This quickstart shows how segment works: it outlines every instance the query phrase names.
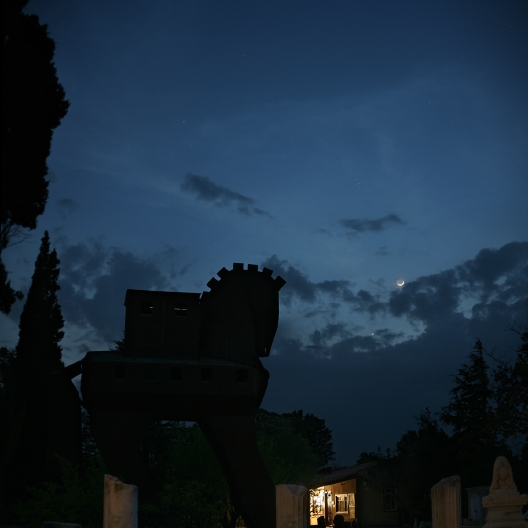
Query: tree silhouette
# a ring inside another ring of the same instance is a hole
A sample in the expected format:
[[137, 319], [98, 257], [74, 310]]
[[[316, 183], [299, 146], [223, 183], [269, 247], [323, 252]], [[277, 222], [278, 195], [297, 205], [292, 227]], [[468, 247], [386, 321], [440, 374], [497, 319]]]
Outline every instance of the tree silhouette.
[[528, 463], [528, 330], [519, 331], [512, 327], [512, 330], [517, 332], [521, 338], [521, 343], [517, 351], [516, 361], [510, 366], [500, 361], [494, 375], [494, 394], [497, 405], [497, 421], [500, 435], [505, 439], [513, 440], [515, 444], [524, 443], [523, 447], [524, 453], [523, 459]]
[[320, 466], [323, 466], [334, 459], [332, 432], [325, 424], [325, 420], [318, 417], [310, 413], [305, 414], [302, 410], [294, 411], [290, 413], [279, 414], [260, 408], [256, 416], [257, 430], [260, 433], [265, 433], [272, 436], [285, 432], [289, 432], [305, 439], [309, 444], [314, 455], [316, 456]]
[[332, 432], [326, 425], [324, 420], [310, 413], [304, 414], [302, 410], [298, 410], [291, 413], [284, 413], [283, 416], [291, 421], [294, 433], [306, 439], [309, 443], [314, 453], [317, 457], [321, 466], [328, 464], [334, 457], [335, 453], [333, 449], [333, 445]]
[[511, 456], [511, 452], [506, 443], [499, 439], [497, 419], [495, 409], [494, 392], [488, 372], [489, 368], [483, 356], [484, 349], [481, 341], [477, 339], [467, 364], [463, 364], [455, 378], [455, 383], [451, 391], [451, 399], [449, 404], [442, 409], [440, 416], [443, 423], [453, 428], [453, 434], [451, 440], [457, 448], [460, 469], [459, 473], [464, 482], [468, 485], [478, 485], [482, 482], [486, 482], [492, 472], [494, 460], [499, 455]]
[[[28, 0], [4, 0], [3, 81], [3, 153], [2, 192], [0, 214], [0, 253], [21, 234], [21, 229], [35, 229], [38, 216], [44, 212], [48, 194], [48, 187], [46, 159], [49, 155], [53, 131], [67, 112], [69, 102], [65, 100], [65, 92], [58, 81], [53, 61], [55, 42], [47, 35], [47, 25], [40, 24], [37, 15], [27, 15], [22, 12]], [[0, 260], [0, 312], [9, 313], [12, 305], [22, 294], [12, 289], [4, 264]]]
[[444, 423], [452, 427], [455, 437], [463, 437], [473, 441], [485, 440], [489, 441], [495, 437], [492, 403], [493, 393], [488, 373], [489, 368], [483, 356], [483, 344], [478, 338], [469, 357], [469, 364], [463, 364], [455, 378], [455, 384], [451, 391], [451, 399], [449, 404], [442, 409], [441, 418]]
[[59, 343], [64, 334], [62, 330], [64, 322], [57, 296], [59, 271], [59, 261], [55, 250], [51, 251], [48, 231], [43, 236], [39, 253], [37, 257], [31, 285], [19, 323], [19, 339], [14, 356], [10, 361], [5, 381], [2, 415], [2, 421], [6, 426], [2, 432], [0, 451], [0, 495], [11, 496], [19, 494], [27, 485], [37, 484], [44, 478], [48, 444], [49, 414], [48, 405], [50, 374], [64, 367], [61, 357], [62, 353]]

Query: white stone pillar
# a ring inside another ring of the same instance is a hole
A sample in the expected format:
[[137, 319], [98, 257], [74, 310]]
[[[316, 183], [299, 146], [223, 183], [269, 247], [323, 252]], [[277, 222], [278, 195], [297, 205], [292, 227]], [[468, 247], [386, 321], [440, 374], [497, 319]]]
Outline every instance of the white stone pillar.
[[276, 528], [309, 528], [309, 492], [305, 486], [286, 484], [276, 485]]
[[138, 488], [134, 485], [125, 484], [115, 477], [110, 475], [104, 475], [104, 505], [103, 528], [138, 528]]
[[459, 476], [453, 476], [442, 480], [431, 489], [432, 507], [432, 520], [433, 528], [461, 528], [461, 485]]

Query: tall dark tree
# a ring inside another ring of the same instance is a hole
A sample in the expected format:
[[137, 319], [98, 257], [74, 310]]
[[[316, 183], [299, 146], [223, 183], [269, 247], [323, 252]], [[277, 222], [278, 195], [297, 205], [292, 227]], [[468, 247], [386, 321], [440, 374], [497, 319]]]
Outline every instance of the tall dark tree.
[[464, 437], [470, 440], [484, 440], [489, 441], [495, 437], [495, 423], [492, 405], [493, 401], [493, 393], [488, 372], [489, 368], [483, 355], [483, 344], [478, 338], [469, 357], [469, 364], [463, 364], [455, 378], [454, 387], [450, 390], [451, 398], [450, 403], [442, 409], [441, 418], [445, 424], [451, 426], [455, 437]]
[[5, 397], [2, 410], [3, 422], [7, 425], [1, 434], [0, 457], [0, 494], [10, 495], [18, 493], [28, 485], [35, 484], [44, 478], [48, 444], [49, 418], [49, 394], [50, 374], [64, 367], [60, 343], [64, 333], [62, 329], [64, 323], [57, 297], [59, 271], [59, 261], [55, 250], [50, 251], [49, 233], [45, 232], [36, 262], [31, 284], [19, 323], [19, 339], [14, 356], [10, 362], [5, 388]]
[[495, 387], [494, 392], [497, 405], [497, 420], [501, 435], [506, 438], [523, 441], [528, 444], [528, 329], [520, 333], [521, 343], [517, 351], [517, 357], [512, 366], [501, 362], [494, 374]]
[[515, 474], [515, 481], [519, 489], [528, 489], [528, 328], [515, 327], [511, 329], [518, 333], [521, 339], [521, 343], [518, 348], [515, 360], [512, 364], [507, 364], [501, 361], [494, 374], [496, 409], [498, 429], [501, 439], [512, 446], [515, 456], [510, 460]]
[[294, 433], [306, 439], [309, 443], [321, 466], [328, 464], [334, 457], [335, 453], [333, 447], [332, 431], [326, 425], [324, 420], [310, 413], [304, 414], [302, 410], [298, 410], [291, 413], [282, 414], [285, 418], [290, 420]]
[[[0, 218], [0, 254], [20, 233], [21, 229], [35, 229], [38, 216], [44, 212], [48, 194], [47, 166], [46, 160], [50, 152], [53, 131], [67, 112], [69, 102], [65, 100], [65, 93], [57, 77], [53, 59], [56, 43], [48, 36], [47, 25], [40, 24], [37, 16], [24, 14], [23, 9], [29, 0], [4, 0], [3, 79], [3, 161]], [[8, 279], [8, 273], [0, 259], [0, 311], [8, 313], [16, 299], [21, 297], [21, 293], [13, 290]]]
[[289, 432], [304, 438], [309, 444], [314, 454], [318, 460], [321, 467], [334, 459], [332, 432], [325, 424], [325, 420], [317, 417], [310, 413], [304, 414], [303, 410], [280, 414], [264, 410], [260, 408], [256, 416], [257, 432], [271, 435], [275, 435], [285, 432]]
[[477, 485], [487, 481], [492, 473], [493, 463], [498, 455], [510, 456], [511, 452], [506, 444], [499, 439], [497, 417], [495, 411], [494, 393], [488, 372], [489, 368], [483, 354], [484, 350], [481, 341], [477, 339], [467, 364], [463, 364], [455, 378], [455, 383], [450, 392], [451, 396], [449, 404], [441, 410], [440, 416], [443, 423], [452, 427], [453, 433], [451, 441], [456, 447], [460, 469], [459, 473], [462, 479], [468, 486]]

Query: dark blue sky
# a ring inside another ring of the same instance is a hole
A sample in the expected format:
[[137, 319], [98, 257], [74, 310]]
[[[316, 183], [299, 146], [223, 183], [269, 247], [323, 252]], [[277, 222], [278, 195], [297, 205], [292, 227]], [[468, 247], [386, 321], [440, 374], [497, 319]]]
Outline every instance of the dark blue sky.
[[[510, 355], [514, 337], [502, 329], [510, 322], [528, 323], [528, 225], [526, 209], [528, 190], [528, 4], [523, 1], [341, 1], [315, 2], [45, 1], [31, 0], [26, 10], [39, 16], [56, 42], [56, 67], [72, 107], [54, 135], [50, 159], [50, 199], [32, 241], [12, 248], [4, 256], [15, 287], [28, 289], [41, 234], [47, 228], [61, 260], [61, 302], [65, 319], [64, 357], [68, 364], [120, 337], [124, 324], [124, 298], [127, 287], [200, 291], [220, 268], [239, 262], [267, 265], [289, 282], [281, 291], [281, 317], [273, 355], [264, 363], [272, 375], [263, 407], [280, 413], [300, 408], [324, 418], [333, 431], [338, 463], [353, 463], [360, 452], [394, 444], [427, 405], [435, 412], [447, 403], [452, 379], [478, 336], [488, 346]], [[0, 318], [1, 345], [16, 345], [20, 302], [9, 317]]]

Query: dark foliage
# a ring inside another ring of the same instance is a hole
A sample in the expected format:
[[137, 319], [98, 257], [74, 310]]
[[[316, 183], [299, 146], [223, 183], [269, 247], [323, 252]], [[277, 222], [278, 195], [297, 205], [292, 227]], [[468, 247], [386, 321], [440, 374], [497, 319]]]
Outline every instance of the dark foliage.
[[64, 335], [63, 329], [64, 323], [56, 292], [60, 289], [58, 282], [60, 271], [59, 267], [60, 262], [55, 250], [50, 251], [50, 240], [47, 230], [43, 236], [39, 253], [36, 260], [32, 281], [20, 319], [19, 326], [19, 339], [16, 349], [16, 367], [20, 373], [27, 376], [29, 372], [38, 379], [42, 380], [42, 368], [51, 373], [62, 365], [62, 349], [59, 343]]
[[[455, 474], [460, 475], [463, 487], [487, 485], [491, 480], [494, 462], [497, 456], [504, 455], [510, 459], [518, 488], [525, 491], [528, 485], [527, 407], [528, 403], [528, 331], [518, 332], [522, 341], [513, 364], [509, 365], [495, 358], [499, 365], [491, 375], [484, 356], [486, 352], [478, 338], [467, 362], [463, 364], [455, 377], [450, 400], [439, 415], [441, 422], [451, 429], [451, 434], [447, 433], [438, 421], [427, 408], [417, 419], [417, 429], [407, 431], [398, 442], [395, 450], [388, 449], [384, 453], [379, 446], [377, 451], [361, 453], [356, 463], [374, 463], [373, 467], [365, 472], [368, 485], [380, 490], [389, 485], [398, 487], [398, 504], [402, 521], [411, 523], [414, 518], [424, 519], [431, 518], [430, 488], [442, 479]], [[467, 505], [463, 499], [462, 506], [465, 516]], [[511, 448], [512, 444], [518, 448], [514, 452]]]
[[491, 441], [495, 435], [492, 405], [493, 393], [488, 373], [489, 368], [483, 356], [483, 344], [477, 339], [473, 351], [469, 356], [469, 363], [462, 366], [455, 377], [454, 387], [450, 390], [451, 398], [450, 403], [442, 409], [441, 418], [444, 423], [452, 427], [455, 437], [466, 438], [471, 441]]
[[16, 300], [20, 300], [24, 297], [21, 291], [16, 291], [11, 287], [11, 283], [8, 279], [8, 273], [3, 262], [0, 259], [0, 311], [6, 314], [10, 312], [12, 306]]
[[521, 344], [517, 351], [517, 356], [513, 366], [501, 362], [495, 372], [494, 377], [495, 384], [494, 395], [497, 406], [497, 421], [499, 432], [503, 438], [512, 438], [526, 442], [528, 434], [528, 329], [522, 332], [518, 331], [521, 338]]
[[475, 486], [490, 479], [496, 457], [502, 454], [511, 457], [511, 453], [506, 443], [500, 440], [498, 436], [497, 422], [494, 405], [494, 393], [489, 374], [489, 368], [484, 357], [484, 350], [481, 341], [477, 339], [472, 352], [468, 358], [470, 362], [462, 365], [454, 379], [455, 381], [449, 404], [443, 408], [440, 414], [441, 420], [453, 429], [452, 443], [456, 445], [460, 467], [458, 473], [466, 486]]
[[325, 420], [317, 417], [310, 413], [305, 414], [302, 410], [295, 411], [288, 413], [279, 414], [260, 409], [256, 418], [258, 432], [272, 435], [288, 431], [305, 439], [309, 444], [312, 451], [317, 458], [320, 466], [324, 466], [334, 459], [335, 452], [333, 448], [332, 431], [325, 425]]
[[[0, 213], [1, 232], [0, 241], [0, 252], [10, 244], [10, 240], [21, 228], [35, 229], [38, 216], [44, 212], [48, 194], [47, 166], [46, 160], [50, 152], [53, 131], [67, 112], [69, 102], [65, 100], [65, 92], [58, 81], [53, 60], [56, 43], [47, 35], [47, 26], [40, 24], [37, 15], [27, 15], [22, 12], [28, 0], [4, 0], [3, 81], [3, 154], [2, 191]], [[11, 288], [4, 266], [0, 270], [0, 310], [8, 314], [13, 303], [21, 294]]]
[[31, 285], [19, 323], [19, 340], [14, 353], [3, 351], [1, 366], [3, 389], [1, 421], [4, 426], [1, 433], [0, 456], [1, 471], [0, 492], [3, 496], [12, 498], [24, 493], [25, 486], [38, 484], [45, 476], [49, 423], [49, 382], [50, 374], [64, 367], [61, 357], [61, 349], [59, 342], [63, 336], [62, 328], [64, 323], [57, 297], [59, 269], [59, 262], [55, 250], [50, 251], [49, 234], [45, 232], [36, 262]]
[[[152, 470], [155, 489], [146, 500], [144, 490], [139, 494], [139, 523], [146, 528], [162, 528], [166, 527], [187, 528], [192, 524], [196, 528], [235, 528], [242, 525], [239, 513], [231, 503], [228, 486], [217, 459], [198, 425], [172, 421], [158, 421], [149, 427], [142, 448], [142, 453]], [[100, 525], [102, 501], [103, 479], [106, 469], [100, 453], [91, 434], [89, 415], [83, 411], [82, 430], [82, 442], [83, 464], [79, 469], [62, 459], [62, 477], [55, 481], [46, 481], [30, 489], [24, 500], [18, 501], [15, 509], [27, 526], [39, 526], [42, 518], [54, 518], [69, 522], [76, 522], [88, 527]], [[307, 440], [294, 432], [290, 422], [281, 415], [263, 410], [258, 415], [267, 417], [269, 428], [261, 427], [259, 434], [259, 451], [274, 483], [308, 482], [317, 474], [318, 460], [312, 451]]]

